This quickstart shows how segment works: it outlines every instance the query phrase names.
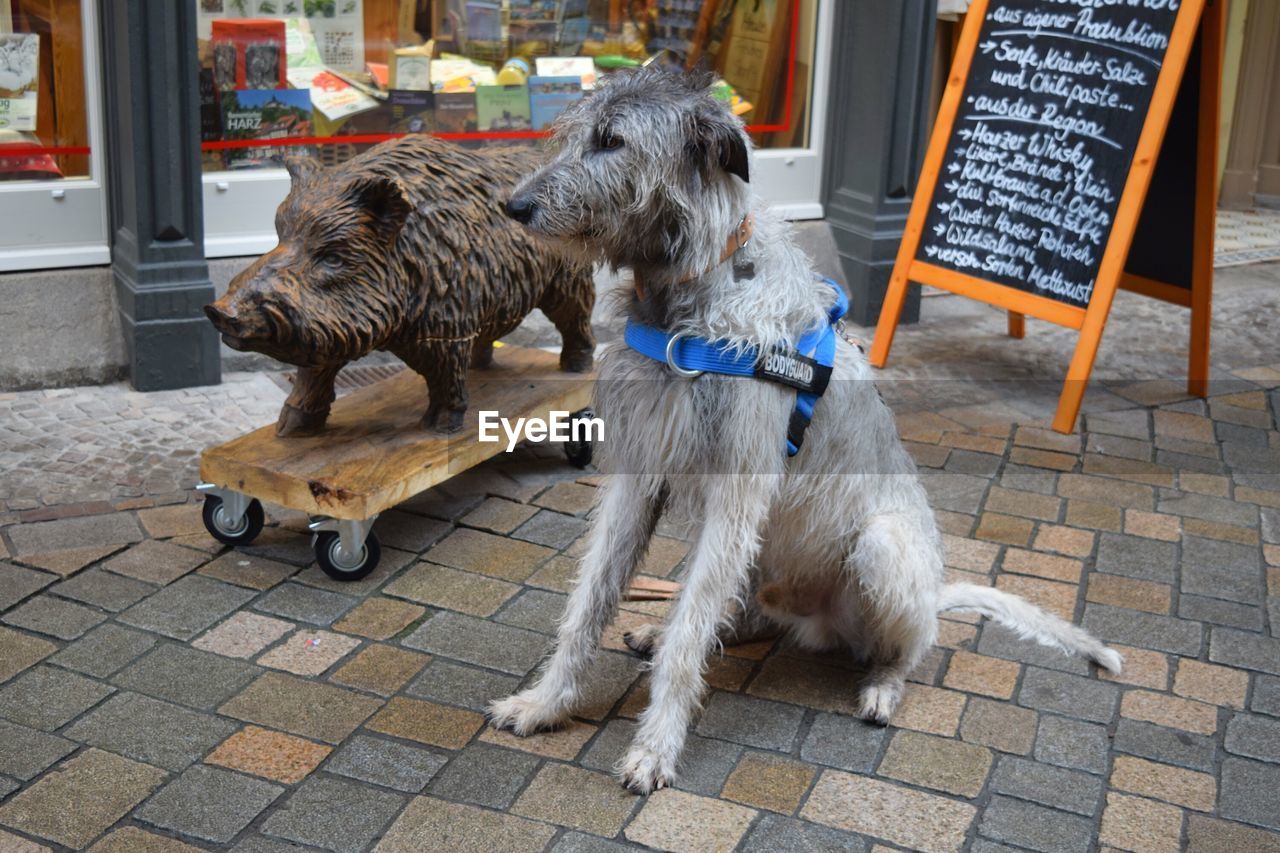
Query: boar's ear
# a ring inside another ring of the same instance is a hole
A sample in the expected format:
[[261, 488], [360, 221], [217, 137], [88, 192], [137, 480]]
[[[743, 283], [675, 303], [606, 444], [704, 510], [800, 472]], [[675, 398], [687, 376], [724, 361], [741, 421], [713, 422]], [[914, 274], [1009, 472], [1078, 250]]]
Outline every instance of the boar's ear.
[[309, 157], [287, 157], [285, 161], [285, 167], [295, 186], [303, 184], [310, 177], [323, 169], [316, 159]]
[[389, 242], [395, 239], [405, 223], [412, 208], [404, 184], [393, 178], [374, 175], [357, 179], [349, 189], [347, 195], [356, 204], [369, 213], [375, 230]]
[[700, 108], [696, 116], [695, 147], [700, 160], [710, 166], [719, 168], [749, 183], [749, 143], [741, 124], [720, 102], [706, 104]]

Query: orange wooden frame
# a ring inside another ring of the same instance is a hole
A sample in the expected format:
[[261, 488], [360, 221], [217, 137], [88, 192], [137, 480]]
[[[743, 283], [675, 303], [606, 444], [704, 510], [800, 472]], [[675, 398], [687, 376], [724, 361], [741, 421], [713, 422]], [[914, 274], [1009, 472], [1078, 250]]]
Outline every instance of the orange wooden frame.
[[[990, 0], [976, 0], [969, 9], [887, 291], [869, 358], [875, 367], [885, 366], [910, 282], [933, 286], [1009, 310], [1009, 335], [1022, 336], [1027, 315], [1080, 331], [1052, 427], [1063, 434], [1073, 431], [1115, 293], [1119, 287], [1192, 309], [1188, 392], [1200, 396], [1207, 394], [1213, 265], [1213, 246], [1217, 191], [1217, 149], [1226, 0], [1184, 0], [1178, 14], [1119, 203], [1088, 308], [1077, 307], [919, 261], [916, 257]], [[1196, 34], [1204, 26], [1201, 66], [1201, 97], [1197, 145], [1197, 178], [1192, 280], [1191, 290], [1125, 273], [1124, 266]]]

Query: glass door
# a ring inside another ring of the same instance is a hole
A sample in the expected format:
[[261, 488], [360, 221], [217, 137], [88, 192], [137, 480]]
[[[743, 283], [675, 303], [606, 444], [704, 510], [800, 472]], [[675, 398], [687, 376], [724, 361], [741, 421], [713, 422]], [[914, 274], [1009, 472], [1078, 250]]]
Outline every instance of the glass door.
[[713, 68], [721, 78], [720, 93], [747, 124], [757, 148], [755, 188], [790, 218], [820, 218], [821, 164], [834, 0], [219, 0], [186, 0], [198, 8], [206, 254], [212, 257], [259, 254], [275, 246], [273, 211], [289, 190], [284, 158], [303, 154], [333, 166], [383, 140], [408, 133], [430, 132], [466, 145], [537, 143], [564, 102], [589, 95], [596, 77], [647, 60]]
[[103, 153], [97, 4], [91, 0], [0, 0], [0, 224], [0, 271], [104, 264], [109, 262], [107, 215], [102, 180]]
[[[775, 85], [782, 94], [766, 113], [745, 116], [749, 127], [761, 127], [753, 136], [756, 146], [756, 174], [752, 179], [757, 192], [779, 212], [791, 219], [819, 219], [825, 216], [820, 202], [829, 78], [831, 71], [831, 39], [835, 0], [773, 0], [772, 8], [769, 0], [739, 0], [734, 7], [731, 35], [726, 54], [717, 67], [723, 67], [726, 78], [750, 80], [750, 63], [745, 70], [736, 60], [735, 47], [739, 41], [747, 44], [741, 53], [748, 57], [764, 49], [762, 35], [784, 27], [789, 44], [784, 62], [766, 59], [761, 72], [762, 88]], [[768, 25], [752, 27], [753, 19]]]

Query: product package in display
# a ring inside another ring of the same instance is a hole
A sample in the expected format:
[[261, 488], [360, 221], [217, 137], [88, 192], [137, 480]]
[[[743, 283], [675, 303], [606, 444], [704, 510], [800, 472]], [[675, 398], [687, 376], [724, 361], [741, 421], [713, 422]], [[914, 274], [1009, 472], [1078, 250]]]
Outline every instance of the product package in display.
[[436, 130], [440, 132], [455, 133], [475, 132], [478, 126], [477, 97], [474, 92], [439, 92], [434, 95]]
[[35, 131], [38, 101], [39, 36], [33, 33], [0, 35], [0, 130]]
[[405, 90], [393, 90], [389, 92], [388, 102], [390, 131], [397, 133], [428, 133], [435, 130], [434, 105], [433, 93], [427, 91]]
[[375, 350], [391, 351], [425, 378], [430, 396], [421, 425], [444, 435], [461, 429], [468, 406], [466, 368], [490, 362], [494, 342], [508, 334], [535, 308], [541, 309], [562, 334], [561, 368], [579, 373], [591, 370], [594, 348], [590, 322], [594, 293], [590, 266], [564, 258], [526, 233], [503, 214], [503, 205], [517, 176], [533, 169], [537, 154], [530, 149], [489, 149], [473, 152], [425, 135], [388, 141], [336, 168], [326, 170], [307, 158], [287, 161], [293, 185], [277, 216], [279, 245], [235, 278], [227, 295], [205, 309], [229, 347], [266, 354], [301, 368], [277, 422], [280, 436], [315, 434], [323, 429], [334, 395], [334, 380], [344, 365]]
[[283, 21], [267, 19], [230, 19], [214, 21], [212, 25], [212, 45], [216, 86], [221, 90], [240, 89], [282, 89], [288, 86], [287, 75], [285, 26]]
[[558, 115], [571, 104], [582, 99], [583, 94], [580, 77], [553, 77], [533, 76], [529, 81], [531, 116], [534, 130], [546, 130]]
[[478, 86], [476, 93], [478, 124], [479, 130], [490, 131], [526, 131], [532, 129], [529, 94], [529, 87], [521, 85], [498, 86]]

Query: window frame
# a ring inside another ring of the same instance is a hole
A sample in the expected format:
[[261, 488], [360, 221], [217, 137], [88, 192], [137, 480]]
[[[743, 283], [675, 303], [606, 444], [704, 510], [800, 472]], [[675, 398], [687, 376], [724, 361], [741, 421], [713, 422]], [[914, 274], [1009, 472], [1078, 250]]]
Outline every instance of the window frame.
[[109, 223], [104, 175], [105, 168], [103, 91], [100, 23], [97, 0], [81, 0], [85, 105], [89, 138], [89, 177], [53, 180], [0, 182], [0, 219], [16, 225], [7, 235], [0, 231], [0, 272], [106, 265], [110, 262]]

